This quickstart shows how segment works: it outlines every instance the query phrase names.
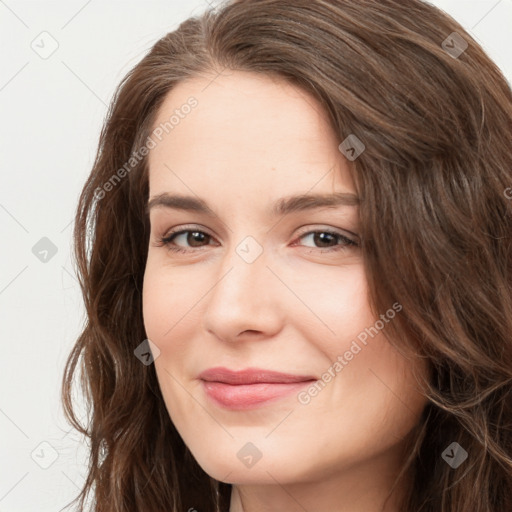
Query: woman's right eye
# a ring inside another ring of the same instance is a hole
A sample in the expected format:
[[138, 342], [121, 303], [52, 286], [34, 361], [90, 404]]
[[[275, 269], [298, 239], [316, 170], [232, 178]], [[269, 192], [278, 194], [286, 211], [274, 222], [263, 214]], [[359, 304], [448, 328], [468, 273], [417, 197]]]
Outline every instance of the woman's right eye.
[[[158, 245], [167, 246], [171, 251], [185, 253], [193, 251], [176, 244], [175, 241], [181, 237], [191, 247], [202, 247], [201, 242], [208, 241], [212, 238], [211, 235], [199, 230], [183, 229], [178, 231], [172, 232], [166, 236], [161, 238]], [[193, 245], [198, 244], [200, 245]]]

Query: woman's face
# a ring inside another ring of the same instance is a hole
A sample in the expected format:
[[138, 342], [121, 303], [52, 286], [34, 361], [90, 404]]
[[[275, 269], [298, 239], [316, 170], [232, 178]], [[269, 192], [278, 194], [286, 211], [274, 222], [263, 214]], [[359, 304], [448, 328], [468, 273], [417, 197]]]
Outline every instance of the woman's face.
[[[234, 72], [209, 80], [199, 78], [180, 83], [166, 98], [153, 128], [160, 128], [149, 157], [151, 235], [143, 291], [143, 312], [147, 336], [160, 352], [154, 363], [168, 414], [201, 467], [215, 479], [236, 484], [305, 482], [333, 478], [352, 468], [397, 468], [401, 443], [417, 422], [425, 402], [411, 373], [412, 367], [386, 340], [386, 325], [403, 312], [398, 302], [374, 316], [370, 311], [366, 277], [358, 241], [359, 228], [356, 189], [345, 157], [338, 148], [340, 143], [315, 99], [286, 82], [248, 73]], [[235, 372], [249, 368], [289, 374], [300, 382], [284, 383], [285, 377], [256, 372], [234, 377], [212, 372], [209, 385], [200, 377], [205, 370], [221, 367]], [[179, 231], [166, 246], [160, 241]], [[188, 197], [181, 201], [170, 199], [176, 195]], [[318, 198], [332, 198], [322, 205]]]

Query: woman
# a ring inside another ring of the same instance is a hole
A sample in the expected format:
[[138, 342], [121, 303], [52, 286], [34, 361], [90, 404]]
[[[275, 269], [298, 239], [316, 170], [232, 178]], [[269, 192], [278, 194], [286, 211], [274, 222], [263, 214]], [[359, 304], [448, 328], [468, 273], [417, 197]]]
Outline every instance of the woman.
[[[251, 511], [267, 510], [361, 512], [504, 512], [512, 510], [512, 242], [511, 168], [512, 93], [501, 72], [463, 28], [441, 11], [423, 2], [239, 0], [189, 20], [160, 40], [119, 86], [104, 127], [95, 164], [79, 201], [75, 227], [76, 260], [89, 320], [67, 363], [62, 397], [70, 420], [91, 442], [90, 468], [79, 506], [94, 487], [94, 511]], [[92, 412], [88, 426], [80, 425], [73, 412], [70, 383], [79, 367]]]

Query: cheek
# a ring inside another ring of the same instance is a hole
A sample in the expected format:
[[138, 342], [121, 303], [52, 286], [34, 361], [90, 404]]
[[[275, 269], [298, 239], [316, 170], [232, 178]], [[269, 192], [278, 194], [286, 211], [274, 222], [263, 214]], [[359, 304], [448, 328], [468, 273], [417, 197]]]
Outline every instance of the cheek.
[[[412, 373], [413, 365], [418, 365], [418, 370], [425, 372], [426, 368], [406, 359], [386, 338], [387, 328], [401, 312], [400, 304], [389, 304], [389, 309], [372, 314], [368, 301], [368, 289], [363, 267], [354, 265], [345, 273], [340, 272], [338, 281], [331, 281], [328, 287], [322, 291], [319, 286], [311, 285], [315, 300], [312, 307], [329, 330], [323, 329], [317, 333], [311, 328], [308, 335], [322, 353], [323, 366], [317, 367], [321, 377], [319, 385], [313, 387], [301, 396], [301, 402], [312, 410], [316, 408], [328, 412], [332, 419], [351, 435], [354, 443], [361, 445], [367, 444], [371, 429], [377, 429], [372, 435], [381, 443], [388, 443], [406, 434], [417, 421], [426, 401]], [[319, 336], [322, 331], [325, 335]]]
[[316, 325], [321, 328], [323, 323], [324, 329], [310, 333], [310, 339], [314, 339], [323, 346], [324, 351], [330, 354], [337, 354], [344, 348], [345, 344], [374, 322], [368, 303], [368, 290], [364, 270], [361, 264], [338, 268], [334, 273], [332, 268], [327, 269], [320, 270], [317, 276], [304, 285], [302, 295], [309, 298], [308, 305], [319, 321]]
[[143, 316], [146, 333], [150, 340], [156, 340], [160, 339], [163, 333], [171, 327], [169, 323], [169, 315], [164, 315], [167, 309], [165, 300], [166, 294], [166, 285], [163, 279], [157, 278], [158, 272], [152, 272], [149, 262], [144, 276], [143, 291]]
[[182, 273], [164, 268], [160, 263], [156, 266], [149, 256], [143, 284], [143, 316], [146, 335], [160, 349], [160, 356], [154, 361], [155, 369], [165, 404], [179, 431], [181, 426], [180, 418], [187, 418], [190, 412], [185, 409], [191, 405], [190, 398], [179, 383], [183, 381], [181, 372], [184, 368], [183, 363], [187, 358], [187, 353], [190, 344], [188, 335], [184, 328], [197, 320], [192, 317], [197, 314], [192, 305], [196, 303], [195, 294], [192, 287], [183, 286]]
[[149, 339], [159, 341], [175, 339], [175, 332], [191, 321], [195, 321], [194, 317], [198, 311], [197, 305], [202, 295], [200, 287], [190, 285], [194, 282], [193, 277], [183, 270], [168, 268], [157, 258], [150, 255], [146, 267], [143, 286], [143, 315], [146, 332]]

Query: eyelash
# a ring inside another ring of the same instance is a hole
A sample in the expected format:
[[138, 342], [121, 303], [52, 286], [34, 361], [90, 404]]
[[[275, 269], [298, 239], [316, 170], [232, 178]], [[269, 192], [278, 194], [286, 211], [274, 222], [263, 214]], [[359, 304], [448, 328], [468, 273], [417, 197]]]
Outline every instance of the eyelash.
[[[348, 248], [349, 247], [359, 247], [359, 243], [337, 232], [326, 229], [321, 230], [314, 230], [306, 232], [300, 235], [299, 239], [311, 234], [326, 233], [338, 237], [338, 241], [342, 240], [343, 244], [338, 244], [332, 247], [326, 248], [309, 248], [323, 253], [328, 252], [333, 252]], [[203, 234], [211, 238], [214, 238], [207, 233], [198, 229], [193, 229], [189, 228], [170, 232], [167, 236], [159, 238], [157, 246], [166, 246], [171, 251], [178, 253], [187, 253], [194, 252], [194, 249], [186, 249], [172, 243], [172, 240], [177, 236], [181, 234], [195, 232]], [[200, 246], [195, 249], [200, 249], [205, 246]]]

